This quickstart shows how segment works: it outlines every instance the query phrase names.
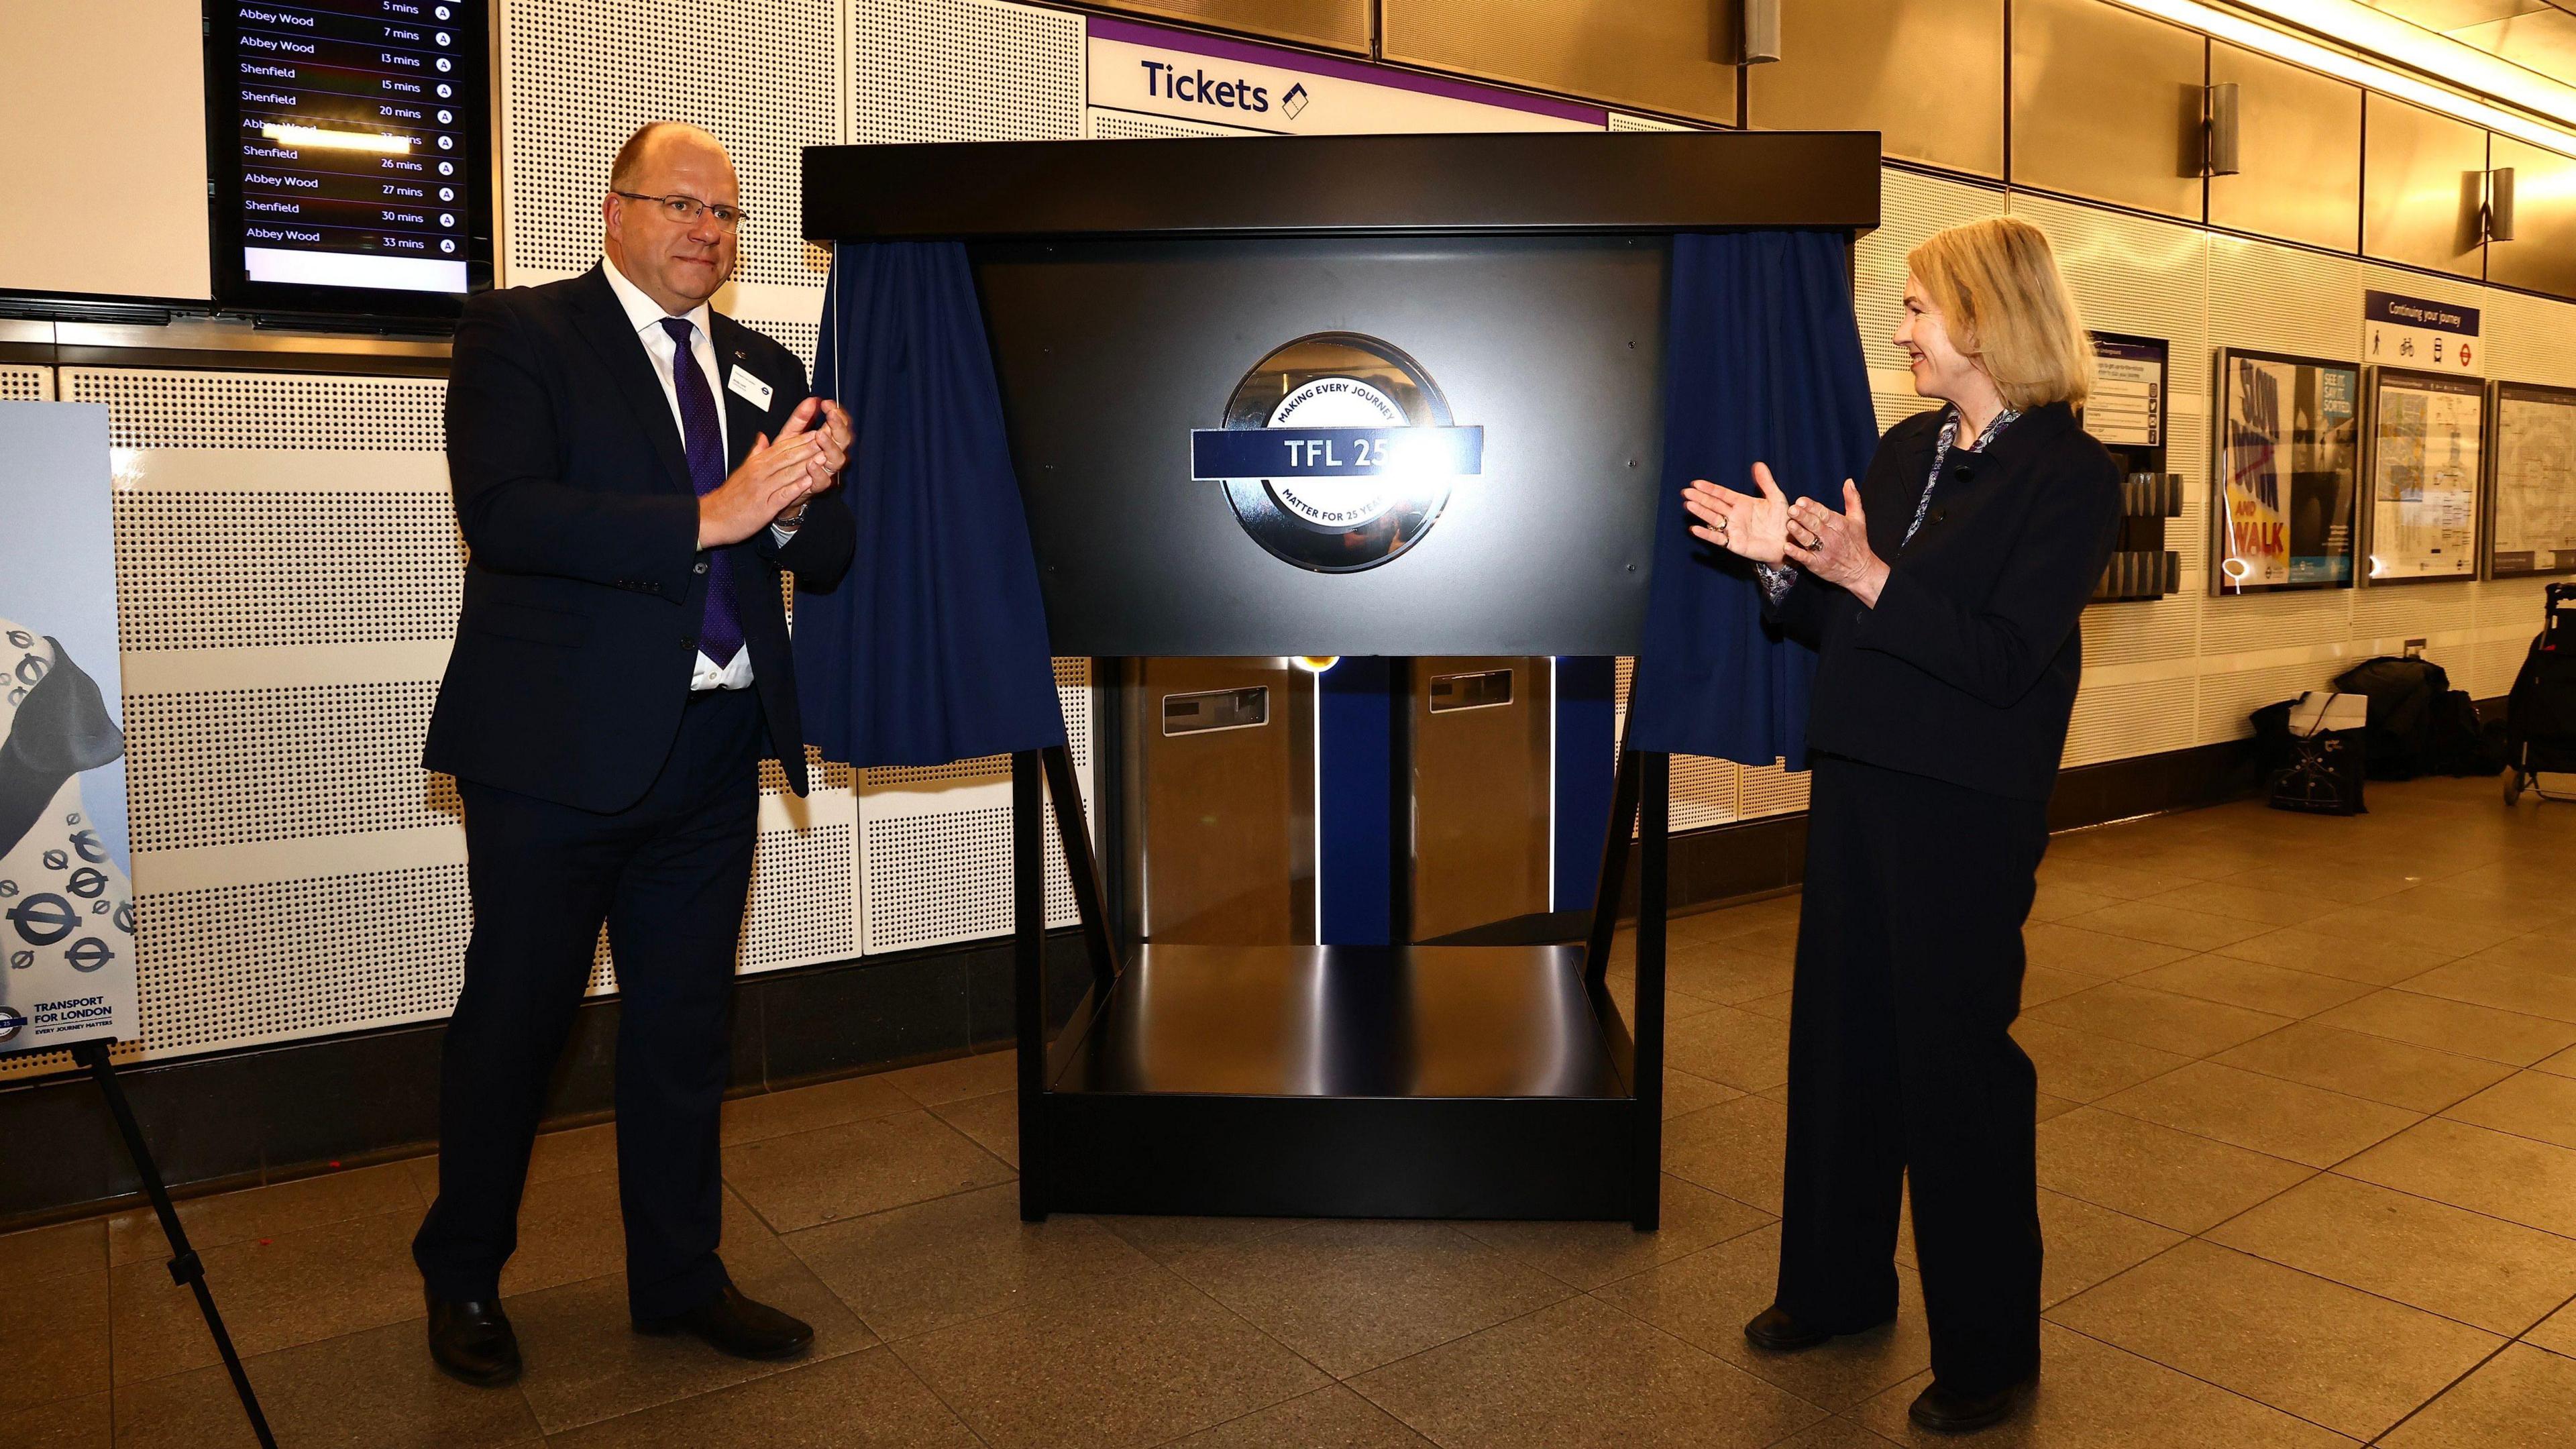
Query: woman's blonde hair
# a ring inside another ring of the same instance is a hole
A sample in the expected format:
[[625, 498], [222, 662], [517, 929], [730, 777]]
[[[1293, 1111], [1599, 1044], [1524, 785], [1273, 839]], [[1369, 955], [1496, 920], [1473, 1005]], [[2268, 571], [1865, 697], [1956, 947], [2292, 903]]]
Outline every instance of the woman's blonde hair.
[[1963, 355], [1975, 359], [1995, 383], [2005, 405], [2018, 411], [2059, 400], [2080, 407], [2088, 396], [2094, 380], [2094, 352], [2045, 234], [2032, 224], [2009, 216], [1952, 227], [1936, 234], [1907, 254], [1908, 267], [1941, 311], [1950, 342]]

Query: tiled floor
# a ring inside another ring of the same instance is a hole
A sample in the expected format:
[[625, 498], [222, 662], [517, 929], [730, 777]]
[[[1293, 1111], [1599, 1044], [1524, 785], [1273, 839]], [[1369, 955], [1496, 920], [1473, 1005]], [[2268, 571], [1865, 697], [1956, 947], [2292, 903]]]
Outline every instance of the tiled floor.
[[[614, 1160], [606, 1127], [544, 1139], [505, 1290], [529, 1363], [518, 1389], [482, 1393], [429, 1369], [407, 1243], [432, 1180], [428, 1162], [399, 1163], [185, 1204], [230, 1322], [285, 1445], [606, 1445], [1381, 1446], [1865, 1446], [1900, 1441], [1928, 1359], [1912, 1281], [1895, 1327], [1793, 1358], [1750, 1351], [1739, 1326], [1768, 1299], [1776, 1249], [1792, 899], [1675, 923], [1665, 1226], [1234, 1221], [1015, 1217], [1009, 1060], [994, 1055], [735, 1102], [728, 1109], [726, 1258], [745, 1287], [817, 1324], [813, 1357], [783, 1371], [631, 1334], [624, 1323]], [[2491, 780], [2374, 786], [2369, 817], [2307, 820], [2243, 805], [2062, 836], [2045, 867], [2021, 1037], [2040, 1066], [2047, 1309], [2044, 1385], [2031, 1412], [1984, 1442], [2052, 1446], [2531, 1446], [2576, 1444], [2576, 806], [2502, 808]], [[222, 1446], [248, 1442], [226, 1380], [149, 1221], [119, 1217], [0, 1238], [0, 1438], [13, 1445]]]

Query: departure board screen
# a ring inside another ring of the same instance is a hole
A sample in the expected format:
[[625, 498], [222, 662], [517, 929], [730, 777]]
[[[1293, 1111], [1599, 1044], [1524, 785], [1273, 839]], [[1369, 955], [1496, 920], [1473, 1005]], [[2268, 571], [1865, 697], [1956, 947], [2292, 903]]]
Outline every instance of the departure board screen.
[[219, 0], [207, 34], [217, 298], [253, 308], [359, 314], [454, 315], [465, 293], [491, 285], [489, 0], [299, 0], [293, 5]]

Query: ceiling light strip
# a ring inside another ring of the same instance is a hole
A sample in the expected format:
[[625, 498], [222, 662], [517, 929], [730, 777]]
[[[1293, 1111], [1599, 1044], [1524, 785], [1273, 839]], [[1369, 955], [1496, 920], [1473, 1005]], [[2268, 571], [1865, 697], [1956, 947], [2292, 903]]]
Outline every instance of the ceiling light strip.
[[2323, 36], [2563, 123], [2576, 124], [2576, 88], [2489, 52], [2354, 0], [2233, 0], [2238, 4], [2315, 35]]
[[2112, 0], [2124, 8], [2191, 28], [2216, 38], [2310, 69], [2576, 158], [2576, 134], [2435, 86], [2415, 77], [2192, 0]]

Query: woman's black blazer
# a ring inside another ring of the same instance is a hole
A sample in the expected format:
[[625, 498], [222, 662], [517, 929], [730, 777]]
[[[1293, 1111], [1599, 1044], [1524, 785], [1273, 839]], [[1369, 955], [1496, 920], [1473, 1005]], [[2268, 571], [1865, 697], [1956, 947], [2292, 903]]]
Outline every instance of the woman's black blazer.
[[1901, 543], [1920, 497], [1945, 409], [1921, 413], [1888, 430], [1860, 486], [1872, 549], [1891, 569], [1875, 609], [1805, 573], [1771, 612], [1782, 628], [1819, 652], [1808, 730], [1810, 748], [2009, 797], [2045, 800], [2054, 786], [2081, 673], [2080, 615], [2107, 563], [2119, 524], [2119, 466], [2062, 403], [2035, 408], [2007, 426], [1981, 454], [1953, 449], [1922, 526], [1910, 543]]

